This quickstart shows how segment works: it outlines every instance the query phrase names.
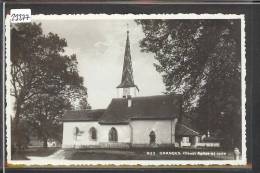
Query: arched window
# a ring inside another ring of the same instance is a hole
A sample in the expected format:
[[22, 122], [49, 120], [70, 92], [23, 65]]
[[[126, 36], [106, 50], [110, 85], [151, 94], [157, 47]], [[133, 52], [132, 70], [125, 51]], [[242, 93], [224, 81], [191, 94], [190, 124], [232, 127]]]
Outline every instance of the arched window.
[[89, 131], [91, 141], [92, 140], [97, 140], [97, 130], [93, 127], [91, 127]]
[[149, 135], [150, 139], [150, 144], [155, 144], [156, 138], [155, 132], [153, 131], [151, 131]]
[[117, 142], [118, 141], [118, 137], [117, 130], [113, 127], [112, 127], [109, 132], [109, 141], [112, 142]]

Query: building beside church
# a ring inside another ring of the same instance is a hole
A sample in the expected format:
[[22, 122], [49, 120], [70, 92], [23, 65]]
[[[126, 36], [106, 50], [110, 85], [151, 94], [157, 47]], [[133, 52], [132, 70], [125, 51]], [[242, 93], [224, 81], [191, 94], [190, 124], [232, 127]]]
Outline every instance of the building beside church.
[[134, 83], [133, 72], [130, 50], [129, 31], [127, 31], [127, 35], [121, 83], [117, 86], [119, 97], [112, 100], [106, 109], [87, 110], [69, 111], [65, 112], [63, 119], [63, 137], [62, 148], [120, 148], [143, 147], [196, 147], [198, 142], [198, 135], [200, 134], [182, 123], [182, 95], [167, 95], [145, 96], [140, 97], [136, 96], [139, 91], [138, 86]]

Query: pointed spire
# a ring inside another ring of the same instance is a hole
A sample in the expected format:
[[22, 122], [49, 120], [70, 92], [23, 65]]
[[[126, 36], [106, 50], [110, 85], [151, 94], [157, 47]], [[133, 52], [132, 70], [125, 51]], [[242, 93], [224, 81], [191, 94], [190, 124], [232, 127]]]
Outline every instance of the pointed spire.
[[127, 25], [127, 35], [125, 51], [124, 57], [124, 61], [122, 75], [121, 81], [120, 85], [117, 86], [117, 88], [125, 88], [136, 87], [138, 89], [134, 82], [133, 73], [131, 57], [130, 50], [129, 32], [128, 27], [128, 23]]

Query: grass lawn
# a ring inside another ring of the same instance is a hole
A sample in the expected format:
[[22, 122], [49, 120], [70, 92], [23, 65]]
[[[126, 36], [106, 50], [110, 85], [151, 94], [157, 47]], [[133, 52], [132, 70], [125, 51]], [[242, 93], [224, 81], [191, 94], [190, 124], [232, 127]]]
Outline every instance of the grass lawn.
[[203, 155], [187, 155], [183, 154], [171, 155], [172, 154], [166, 155], [160, 154], [158, 151], [151, 155], [146, 153], [147, 152], [134, 151], [103, 149], [75, 149], [73, 150], [66, 150], [66, 154], [67, 152], [65, 159], [72, 160], [232, 160], [233, 156], [232, 152], [226, 152], [226, 156], [221, 156], [215, 155], [217, 156]]
[[12, 155], [12, 160], [28, 160], [27, 156], [33, 156], [42, 157], [46, 157], [52, 154], [58, 150], [59, 149], [61, 148], [55, 147], [50, 148], [36, 147], [32, 147], [34, 148], [29, 148], [22, 151], [18, 151], [13, 154]]
[[[89, 149], [64, 149], [60, 154], [67, 160], [234, 160], [233, 151], [224, 151], [220, 149], [207, 149], [209, 150], [201, 149], [194, 149], [172, 148], [166, 148], [162, 149], [160, 148], [156, 148], [150, 149], [152, 148], [124, 149], [113, 149], [101, 148], [93, 149], [87, 148]], [[56, 152], [59, 148], [45, 148], [40, 147], [36, 148], [30, 148], [23, 151], [18, 152], [12, 155], [12, 160], [28, 160], [28, 157], [46, 157]], [[217, 153], [225, 153], [224, 155], [220, 155]], [[215, 153], [215, 155], [207, 154], [208, 153]]]

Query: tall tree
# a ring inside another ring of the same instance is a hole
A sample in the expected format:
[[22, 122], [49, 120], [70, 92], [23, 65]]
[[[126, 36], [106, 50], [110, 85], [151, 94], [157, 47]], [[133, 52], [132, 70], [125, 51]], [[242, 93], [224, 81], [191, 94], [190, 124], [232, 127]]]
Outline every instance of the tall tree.
[[86, 88], [82, 86], [79, 87], [72, 87], [74, 88], [69, 87], [65, 90], [64, 95], [67, 97], [65, 98], [69, 98], [69, 102], [73, 104], [71, 105], [73, 110], [92, 109], [87, 100], [87, 88]]
[[[34, 127], [38, 135], [44, 142], [45, 147], [49, 138], [54, 138], [56, 134], [61, 132], [56, 129], [61, 129], [60, 123], [62, 114], [65, 109], [69, 109], [70, 105], [70, 100], [65, 96], [69, 87], [72, 94], [75, 88], [84, 88], [83, 83], [83, 78], [78, 74], [77, 65], [77, 60], [75, 55], [68, 56], [64, 54], [64, 49], [67, 45], [66, 40], [60, 37], [56, 34], [51, 33], [44, 35], [41, 28], [41, 24], [31, 23], [33, 24], [17, 24], [12, 27], [11, 34], [11, 80], [12, 88], [11, 93], [15, 100], [15, 111], [12, 138], [14, 138], [15, 144], [19, 147], [20, 136], [14, 134], [19, 131], [20, 120], [26, 118], [30, 124]], [[88, 94], [85, 91], [85, 96]]]
[[26, 119], [28, 122], [27, 124], [32, 128], [31, 135], [36, 136], [39, 140], [43, 141], [43, 147], [47, 147], [47, 144], [48, 140], [52, 140], [61, 141], [62, 135], [62, 121], [61, 121], [64, 110], [69, 110], [71, 105], [70, 105], [62, 95], [61, 95], [39, 94], [31, 99], [26, 105], [25, 111], [24, 114], [26, 114]]
[[[196, 121], [197, 128], [204, 133], [208, 130], [218, 134], [230, 143], [230, 140], [241, 141], [241, 108], [240, 110], [241, 102], [240, 61], [241, 57], [240, 52], [240, 20], [139, 20], [136, 22], [142, 26], [145, 36], [140, 43], [143, 51], [154, 53], [157, 61], [155, 65], [157, 71], [162, 74], [163, 80], [166, 87], [166, 93], [182, 93], [184, 97], [184, 107], [185, 111], [195, 112], [189, 118]], [[237, 141], [238, 147], [240, 145]]]

